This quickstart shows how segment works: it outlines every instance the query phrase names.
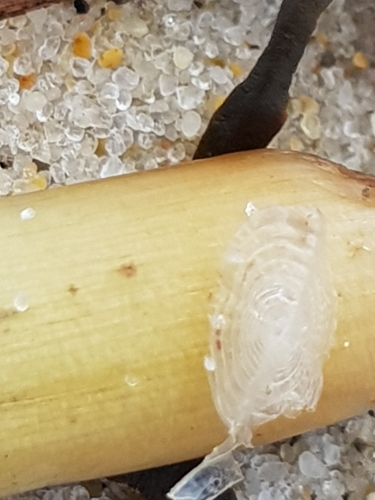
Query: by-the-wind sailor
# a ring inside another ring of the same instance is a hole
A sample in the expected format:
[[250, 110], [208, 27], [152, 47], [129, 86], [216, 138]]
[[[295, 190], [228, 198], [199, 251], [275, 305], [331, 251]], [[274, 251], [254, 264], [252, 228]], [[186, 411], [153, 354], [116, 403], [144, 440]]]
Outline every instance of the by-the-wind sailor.
[[253, 212], [237, 233], [227, 252], [223, 268], [220, 288], [214, 300], [211, 319], [210, 350], [216, 367], [209, 374], [213, 397], [218, 412], [237, 443], [250, 444], [251, 429], [280, 415], [295, 416], [301, 409], [315, 409], [322, 387], [322, 367], [329, 350], [335, 326], [335, 296], [326, 254], [323, 216], [317, 209], [303, 206], [276, 206]]
[[[212, 499], [233, 484], [233, 470], [238, 482], [241, 478], [234, 450], [239, 445], [251, 446], [252, 431], [255, 427], [281, 415], [292, 417], [302, 410], [315, 408], [321, 393], [323, 382], [322, 367], [328, 354], [336, 324], [336, 296], [333, 286], [325, 245], [324, 217], [316, 208], [300, 205], [290, 206], [275, 206], [253, 211], [234, 237], [225, 256], [219, 289], [213, 300], [213, 311], [211, 317], [210, 350], [208, 374], [215, 406], [229, 433], [227, 441], [213, 450], [198, 467], [191, 472], [172, 489], [169, 495], [173, 499], [196, 500]], [[197, 480], [202, 487], [202, 472], [214, 464], [216, 477], [221, 469], [221, 477], [209, 488], [197, 487]], [[232, 467], [232, 475], [227, 468]]]

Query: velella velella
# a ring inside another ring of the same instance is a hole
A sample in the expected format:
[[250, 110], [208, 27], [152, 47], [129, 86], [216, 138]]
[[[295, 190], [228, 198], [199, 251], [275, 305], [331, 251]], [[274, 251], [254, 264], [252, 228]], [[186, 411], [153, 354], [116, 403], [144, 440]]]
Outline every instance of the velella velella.
[[214, 499], [223, 491], [242, 479], [239, 460], [234, 451], [241, 446], [252, 446], [252, 429], [279, 416], [294, 417], [302, 410], [314, 410], [321, 394], [323, 383], [323, 364], [328, 355], [336, 325], [336, 298], [327, 254], [324, 217], [317, 208], [301, 205], [289, 206], [272, 206], [248, 211], [248, 217], [234, 237], [224, 257], [218, 290], [213, 298], [210, 319], [210, 352], [205, 361], [216, 410], [228, 429], [228, 439], [209, 454], [202, 463], [178, 483], [169, 494], [171, 499], [198, 500]]

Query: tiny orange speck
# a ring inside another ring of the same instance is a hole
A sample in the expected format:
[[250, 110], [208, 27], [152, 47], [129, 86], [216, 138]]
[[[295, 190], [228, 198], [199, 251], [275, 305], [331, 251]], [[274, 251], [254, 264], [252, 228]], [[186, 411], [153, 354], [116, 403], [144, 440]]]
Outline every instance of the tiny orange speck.
[[35, 73], [31, 73], [28, 75], [24, 75], [19, 77], [19, 81], [20, 87], [22, 90], [28, 90], [30, 89], [35, 85], [36, 81], [36, 75]]
[[136, 273], [137, 270], [134, 264], [132, 263], [128, 264], [125, 264], [121, 266], [120, 267], [118, 270], [119, 273], [124, 276], [128, 278], [133, 277]]
[[71, 284], [68, 289], [68, 292], [72, 294], [73, 295], [75, 295], [77, 293], [78, 289], [78, 287], [77, 287], [73, 284]]
[[85, 33], [83, 32], [79, 32], [74, 39], [72, 48], [73, 52], [73, 53], [76, 57], [80, 57], [85, 59], [89, 59], [91, 57], [92, 51], [91, 44], [91, 40], [89, 36]]
[[168, 150], [171, 146], [171, 142], [167, 139], [163, 138], [160, 143], [160, 147], [165, 150]]

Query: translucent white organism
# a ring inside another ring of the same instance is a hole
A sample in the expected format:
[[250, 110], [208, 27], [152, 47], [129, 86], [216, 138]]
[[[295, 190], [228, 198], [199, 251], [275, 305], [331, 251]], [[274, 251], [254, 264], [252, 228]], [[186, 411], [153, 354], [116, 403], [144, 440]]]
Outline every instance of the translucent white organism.
[[227, 252], [222, 270], [220, 288], [213, 301], [213, 312], [211, 316], [210, 355], [214, 369], [208, 372], [214, 402], [219, 415], [228, 428], [229, 438], [204, 459], [202, 464], [192, 471], [171, 490], [169, 497], [178, 500], [205, 500], [215, 498], [226, 489], [242, 479], [239, 460], [235, 450], [240, 445], [251, 446], [252, 429], [279, 416], [295, 417], [301, 410], [315, 408], [321, 393], [323, 381], [322, 368], [329, 351], [336, 325], [336, 299], [325, 248], [324, 219], [318, 209], [300, 205], [283, 207], [275, 206], [259, 210], [251, 210], [248, 218], [235, 236]]

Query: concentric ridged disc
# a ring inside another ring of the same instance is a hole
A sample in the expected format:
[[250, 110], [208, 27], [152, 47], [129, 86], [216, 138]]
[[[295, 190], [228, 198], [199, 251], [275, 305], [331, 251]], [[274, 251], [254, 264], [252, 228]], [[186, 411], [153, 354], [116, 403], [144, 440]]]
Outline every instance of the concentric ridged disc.
[[335, 328], [335, 296], [325, 249], [324, 222], [322, 214], [314, 208], [303, 206], [273, 207], [253, 211], [238, 232], [228, 250], [223, 267], [219, 291], [214, 298], [211, 319], [211, 357], [207, 360], [214, 401], [219, 414], [238, 443], [249, 444], [252, 428], [280, 415], [292, 416], [304, 408], [313, 409], [318, 401], [322, 387], [322, 365], [328, 353]]

